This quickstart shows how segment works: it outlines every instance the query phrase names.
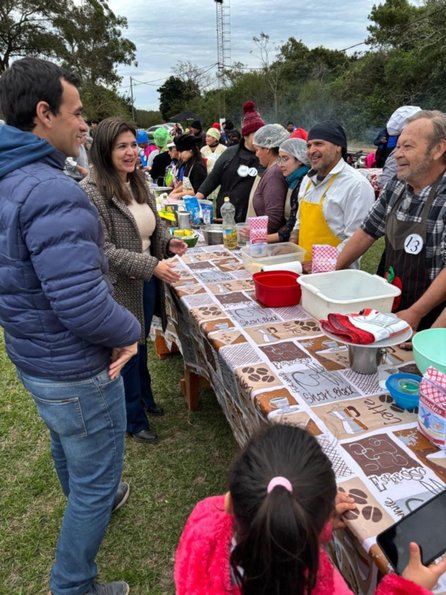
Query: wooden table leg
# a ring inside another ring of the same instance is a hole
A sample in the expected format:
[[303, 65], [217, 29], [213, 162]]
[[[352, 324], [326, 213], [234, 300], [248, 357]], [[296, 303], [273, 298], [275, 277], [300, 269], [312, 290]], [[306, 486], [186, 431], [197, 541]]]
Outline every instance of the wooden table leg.
[[182, 392], [185, 399], [188, 410], [192, 411], [196, 411], [198, 407], [199, 396], [200, 376], [194, 372], [185, 364], [184, 371], [184, 375], [180, 382], [180, 387]]
[[170, 350], [163, 336], [161, 335], [156, 335], [155, 340], [155, 353], [160, 360], [167, 358], [169, 355], [180, 352], [178, 346], [173, 342]]

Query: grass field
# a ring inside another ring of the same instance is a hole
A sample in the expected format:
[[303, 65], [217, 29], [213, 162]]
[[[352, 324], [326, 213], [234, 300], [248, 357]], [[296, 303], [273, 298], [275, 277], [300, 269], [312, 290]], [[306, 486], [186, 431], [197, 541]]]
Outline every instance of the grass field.
[[[238, 448], [211, 390], [202, 391], [200, 407], [196, 413], [188, 413], [178, 386], [182, 372], [182, 361], [179, 355], [159, 361], [151, 349], [149, 358], [155, 392], [159, 404], [166, 408], [166, 417], [155, 419], [154, 426], [162, 439], [158, 445], [146, 446], [127, 440], [124, 478], [132, 485], [129, 502], [114, 515], [98, 558], [101, 580], [126, 579], [131, 586], [131, 595], [166, 595], [174, 593], [172, 575], [174, 551], [184, 523], [194, 504], [204, 496], [224, 492], [228, 466]], [[47, 583], [60, 522], [64, 507], [64, 498], [59, 488], [50, 457], [48, 433], [36, 413], [33, 402], [16, 378], [14, 369], [0, 343], [0, 595], [35, 595], [47, 592]], [[375, 272], [383, 244], [376, 244], [363, 259], [363, 269]]]

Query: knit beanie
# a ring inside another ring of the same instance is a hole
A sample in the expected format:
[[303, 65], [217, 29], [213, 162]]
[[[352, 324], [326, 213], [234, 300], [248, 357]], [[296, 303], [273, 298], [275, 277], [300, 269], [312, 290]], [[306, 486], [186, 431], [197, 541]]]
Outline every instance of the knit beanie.
[[160, 148], [164, 148], [167, 144], [171, 138], [169, 131], [165, 128], [163, 127], [159, 127], [161, 128], [156, 129], [153, 135], [154, 137], [155, 144]]
[[202, 130], [202, 125], [201, 121], [197, 119], [198, 120], [193, 120], [190, 124], [190, 128], [193, 128], [198, 130]]
[[324, 140], [346, 149], [347, 147], [347, 141], [345, 131], [339, 123], [333, 120], [328, 120], [315, 125], [311, 128], [308, 134], [308, 141], [315, 140]]
[[213, 137], [215, 140], [219, 141], [221, 136], [220, 131], [217, 129], [213, 127], [211, 127], [206, 131], [206, 135]]
[[214, 122], [211, 127], [217, 129], [219, 131], [221, 131], [221, 126], [219, 122]]
[[257, 110], [254, 101], [246, 101], [243, 105], [244, 116], [242, 126], [242, 136], [245, 137], [252, 133], [257, 131], [260, 128], [265, 125], [263, 120]]
[[197, 146], [197, 139], [193, 136], [189, 134], [184, 134], [179, 136], [175, 137], [174, 141], [177, 149], [179, 151], [193, 150], [193, 148]]

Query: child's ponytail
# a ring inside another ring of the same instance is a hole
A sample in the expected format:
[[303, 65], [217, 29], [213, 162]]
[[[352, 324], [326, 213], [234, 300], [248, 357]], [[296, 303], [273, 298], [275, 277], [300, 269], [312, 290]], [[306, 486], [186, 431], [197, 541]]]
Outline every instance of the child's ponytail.
[[234, 463], [230, 476], [230, 488], [235, 518], [236, 545], [231, 556], [231, 566], [241, 585], [243, 595], [297, 595], [310, 593], [316, 582], [319, 558], [319, 536], [333, 509], [336, 488], [334, 476], [330, 463], [313, 437], [301, 429], [288, 426], [273, 426], [252, 440], [247, 448]]

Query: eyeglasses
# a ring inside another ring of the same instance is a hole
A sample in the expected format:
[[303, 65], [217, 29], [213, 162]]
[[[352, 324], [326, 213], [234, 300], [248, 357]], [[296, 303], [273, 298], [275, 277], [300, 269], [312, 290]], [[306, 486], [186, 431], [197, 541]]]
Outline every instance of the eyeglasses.
[[288, 156], [280, 156], [279, 158], [278, 156], [277, 162], [278, 164], [282, 163], [286, 163], [292, 158]]

